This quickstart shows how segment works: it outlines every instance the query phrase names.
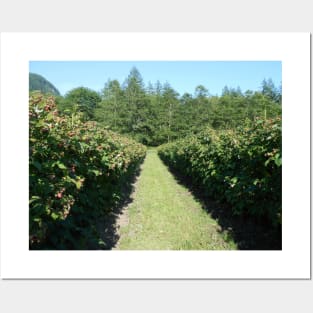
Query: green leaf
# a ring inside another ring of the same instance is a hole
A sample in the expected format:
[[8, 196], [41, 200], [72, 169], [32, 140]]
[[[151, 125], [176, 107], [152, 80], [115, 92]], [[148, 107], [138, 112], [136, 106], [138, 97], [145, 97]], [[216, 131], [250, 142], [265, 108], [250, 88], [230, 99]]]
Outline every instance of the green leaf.
[[79, 189], [82, 187], [82, 180], [81, 182], [80, 177], [77, 177], [80, 179], [76, 180], [72, 178], [69, 178], [68, 176], [68, 180], [74, 184], [75, 184], [76, 188]]
[[257, 185], [260, 181], [259, 179], [255, 179], [253, 182], [253, 185]]
[[275, 158], [275, 163], [279, 168], [282, 164], [282, 159], [280, 158]]
[[39, 196], [32, 196], [32, 197], [29, 202], [29, 204], [33, 204], [32, 203], [41, 199]]
[[104, 247], [106, 246], [104, 241], [101, 239], [100, 238], [98, 242], [99, 246]]
[[98, 176], [102, 174], [101, 173], [99, 170], [92, 170], [90, 171], [96, 175], [94, 176]]
[[62, 163], [58, 161], [56, 164], [60, 169], [66, 169], [66, 166]]
[[42, 169], [42, 167], [40, 163], [36, 161], [32, 162], [32, 163], [40, 172]]
[[78, 189], [80, 189], [82, 186], [82, 182], [80, 181], [75, 181], [76, 187]]
[[59, 216], [57, 216], [59, 215], [54, 212], [52, 212], [51, 216], [53, 220], [57, 220]]
[[233, 177], [231, 180], [232, 183], [235, 184], [237, 183], [238, 179], [238, 177]]
[[104, 155], [101, 160], [103, 162], [108, 162], [108, 158], [107, 155]]

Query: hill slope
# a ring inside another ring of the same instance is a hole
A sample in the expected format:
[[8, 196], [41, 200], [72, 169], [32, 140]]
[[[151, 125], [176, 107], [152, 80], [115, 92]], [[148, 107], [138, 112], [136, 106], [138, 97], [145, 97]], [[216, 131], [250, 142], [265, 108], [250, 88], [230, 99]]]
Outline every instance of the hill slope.
[[46, 79], [42, 76], [38, 74], [33, 73], [29, 73], [29, 91], [32, 91], [37, 90], [42, 92], [43, 93], [48, 93], [52, 94], [56, 96], [60, 96], [60, 93], [56, 87]]

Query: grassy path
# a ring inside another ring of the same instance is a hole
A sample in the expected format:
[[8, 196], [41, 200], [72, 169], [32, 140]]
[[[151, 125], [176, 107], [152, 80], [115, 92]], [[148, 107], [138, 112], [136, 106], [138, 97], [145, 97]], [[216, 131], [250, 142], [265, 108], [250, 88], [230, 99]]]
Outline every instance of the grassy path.
[[134, 200], [128, 209], [128, 224], [121, 227], [120, 232], [121, 237], [118, 243], [117, 249], [126, 250], [137, 250], [141, 249], [148, 250], [198, 250], [202, 249], [206, 250], [221, 249], [236, 249], [235, 244], [220, 233], [218, 224], [202, 209], [201, 205], [186, 188], [178, 184], [173, 176], [159, 158], [155, 150], [149, 150], [145, 159], [140, 176], [137, 182], [134, 196]]

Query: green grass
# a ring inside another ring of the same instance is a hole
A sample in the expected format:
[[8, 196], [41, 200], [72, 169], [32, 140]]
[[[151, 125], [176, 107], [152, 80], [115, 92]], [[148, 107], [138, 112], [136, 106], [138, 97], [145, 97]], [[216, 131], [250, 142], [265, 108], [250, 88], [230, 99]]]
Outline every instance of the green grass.
[[186, 188], [178, 184], [173, 176], [159, 158], [155, 149], [149, 149], [143, 165], [141, 173], [136, 185], [133, 203], [129, 207], [129, 224], [121, 228], [120, 232], [121, 236], [117, 249], [126, 250], [213, 250], [226, 249], [224, 250], [236, 249], [236, 246], [232, 239], [219, 231], [220, 228], [215, 220], [211, 218], [209, 214], [202, 209], [201, 205]]

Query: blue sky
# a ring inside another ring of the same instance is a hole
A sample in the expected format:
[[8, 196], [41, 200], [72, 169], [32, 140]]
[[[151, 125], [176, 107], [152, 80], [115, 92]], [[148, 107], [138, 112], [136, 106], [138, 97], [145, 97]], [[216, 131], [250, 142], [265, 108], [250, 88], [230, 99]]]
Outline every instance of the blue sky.
[[100, 91], [104, 86], [108, 79], [117, 79], [121, 84], [125, 81], [132, 67], [136, 67], [142, 75], [145, 84], [147, 85], [149, 81], [154, 84], [158, 80], [162, 83], [168, 82], [180, 95], [186, 92], [193, 94], [196, 86], [201, 84], [206, 87], [211, 95], [220, 95], [222, 90], [225, 85], [235, 88], [240, 87], [243, 92], [247, 90], [259, 90], [262, 80], [271, 78], [277, 88], [281, 84], [282, 78], [281, 61], [31, 61], [29, 65], [30, 72], [42, 75], [56, 87], [62, 95], [74, 88], [82, 86], [90, 88], [96, 91]]

